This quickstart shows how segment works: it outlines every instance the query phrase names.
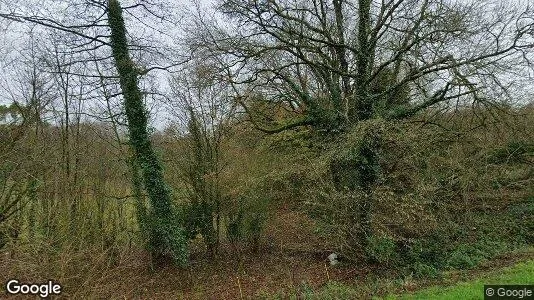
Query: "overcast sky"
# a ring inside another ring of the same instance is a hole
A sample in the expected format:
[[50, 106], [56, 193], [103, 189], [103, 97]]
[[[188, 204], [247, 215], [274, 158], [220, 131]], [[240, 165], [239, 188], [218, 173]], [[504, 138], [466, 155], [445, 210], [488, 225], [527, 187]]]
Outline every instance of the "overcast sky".
[[[146, 40], [150, 39], [171, 56], [175, 58], [180, 51], [180, 37], [184, 34], [180, 30], [180, 25], [188, 18], [189, 11], [194, 10], [191, 3], [185, 0], [179, 1], [165, 1], [159, 0], [160, 5], [154, 10], [158, 13], [165, 16], [164, 20], [152, 16], [141, 9], [137, 9], [131, 12], [133, 14], [126, 14], [128, 30], [134, 37]], [[0, 19], [0, 67], [2, 71], [0, 78], [0, 104], [8, 104], [13, 98], [9, 91], [16, 91], [18, 87], [12, 82], [22, 75], [21, 74], [21, 62], [24, 58], [20, 55], [26, 51], [29, 40], [28, 30], [32, 27], [29, 23], [19, 24]], [[59, 16], [65, 15], [65, 8], [68, 12], [79, 8], [66, 6], [76, 1], [34, 0], [30, 4], [29, 0], [18, 1], [18, 4], [26, 4], [20, 12]], [[171, 117], [165, 110], [165, 106], [158, 103], [152, 103], [151, 107], [154, 109], [154, 125], [161, 129]], [[155, 74], [160, 89], [164, 92], [168, 91], [167, 80], [170, 73], [160, 72]], [[0, 14], [10, 11], [17, 1], [0, 0]], [[202, 0], [203, 12], [210, 11], [215, 2], [211, 0]], [[525, 0], [509, 0], [505, 3], [514, 2], [521, 5], [532, 4], [533, 1]], [[121, 5], [126, 6], [144, 2], [141, 0], [134, 0], [128, 1], [122, 0]], [[47, 30], [41, 28], [34, 28], [33, 32], [40, 38], [47, 35], [39, 36]], [[161, 58], [154, 63], [161, 65], [172, 63]], [[472, 3], [473, 1], [459, 0], [464, 3]], [[480, 4], [488, 1], [474, 1]], [[138, 60], [142, 61], [144, 57], [138, 56]], [[158, 1], [150, 1], [155, 4]], [[145, 61], [149, 62], [152, 57]]]

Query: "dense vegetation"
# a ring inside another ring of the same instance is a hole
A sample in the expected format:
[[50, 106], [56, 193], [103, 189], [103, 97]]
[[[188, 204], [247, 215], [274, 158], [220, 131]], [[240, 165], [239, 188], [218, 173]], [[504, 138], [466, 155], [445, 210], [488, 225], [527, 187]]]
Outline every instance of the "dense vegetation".
[[[193, 262], [207, 249], [212, 259], [235, 261], [236, 267], [247, 260], [246, 256], [270, 253], [283, 256], [295, 251], [321, 262], [332, 250], [341, 254], [341, 268], [356, 265], [394, 273], [401, 277], [438, 278], [443, 270], [471, 268], [497, 255], [533, 244], [532, 132], [527, 129], [534, 115], [529, 107], [514, 112], [519, 116], [505, 115], [508, 125], [500, 123], [471, 129], [468, 115], [447, 120], [450, 131], [414, 120], [392, 123], [374, 120], [370, 127], [360, 127], [336, 140], [305, 129], [267, 137], [235, 124], [219, 147], [221, 172], [197, 174], [198, 163], [210, 160], [198, 160], [200, 141], [191, 135], [179, 135], [171, 128], [153, 136], [177, 207], [183, 207]], [[21, 276], [30, 280], [43, 280], [50, 277], [63, 281], [74, 294], [88, 292], [77, 290], [81, 283], [101, 280], [100, 272], [112, 274], [137, 256], [143, 244], [136, 217], [136, 199], [128, 178], [127, 148], [114, 140], [109, 127], [98, 124], [79, 124], [79, 143], [71, 143], [69, 162], [65, 161], [57, 127], [43, 124], [38, 135], [31, 129], [13, 144], [3, 166], [3, 202], [9, 217], [2, 225], [2, 246], [10, 254], [3, 259], [4, 277]], [[374, 199], [371, 222], [372, 237], [364, 250], [357, 235], [360, 197], [357, 191], [336, 189], [332, 174], [331, 161], [358, 160], [358, 154], [346, 149], [361, 142], [361, 133], [370, 128], [381, 140], [379, 183], [371, 188]], [[286, 209], [303, 212], [307, 223], [296, 232], [292, 229], [301, 219], [278, 220], [293, 217]], [[12, 136], [17, 128], [3, 126], [3, 136]], [[9, 208], [18, 198], [23, 199]]]
[[[162, 32], [141, 19], [165, 21], [164, 8], [153, 3], [126, 5], [116, 0], [81, 2], [66, 9], [79, 13], [58, 21], [51, 15], [30, 14], [22, 4], [0, 14], [1, 21], [36, 25], [50, 34], [47, 42], [31, 35], [17, 78], [7, 78], [1, 96], [9, 105], [0, 105], [0, 281], [16, 278], [28, 282], [43, 282], [52, 278], [63, 285], [63, 298], [143, 298], [370, 297], [377, 292], [352, 290], [355, 283], [369, 287], [369, 280], [440, 280], [450, 271], [472, 269], [513, 252], [532, 259], [534, 239], [534, 112], [528, 88], [520, 85], [529, 73], [534, 23], [527, 17], [531, 8], [491, 6], [494, 18], [480, 12], [474, 5], [443, 1], [357, 1], [357, 7], [343, 1], [305, 3], [222, 0], [216, 10], [225, 21], [239, 24], [228, 30], [203, 13], [198, 3], [195, 17], [184, 22], [185, 30], [176, 49], [156, 42], [151, 36], [136, 39], [130, 16], [146, 27], [137, 34]], [[153, 120], [152, 106], [162, 107], [170, 117], [167, 124]], [[333, 252], [339, 257], [334, 263], [326, 259]], [[518, 269], [518, 273], [532, 268], [530, 262]], [[149, 14], [136, 16], [136, 8]], [[159, 69], [170, 73], [151, 75]]]

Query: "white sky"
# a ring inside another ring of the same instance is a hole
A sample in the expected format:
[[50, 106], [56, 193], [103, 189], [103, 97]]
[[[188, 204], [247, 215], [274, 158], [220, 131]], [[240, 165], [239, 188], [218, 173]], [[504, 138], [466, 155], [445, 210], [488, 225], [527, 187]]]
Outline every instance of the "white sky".
[[[0, 104], [7, 104], [11, 101], [10, 97], [6, 97], [5, 92], [2, 87], [9, 87], [13, 83], [9, 81], [16, 76], [16, 71], [19, 71], [20, 53], [22, 53], [28, 37], [27, 32], [27, 25], [11, 24], [8, 28], [5, 20], [0, 19], [0, 68], [2, 71], [0, 77]], [[174, 43], [180, 39], [181, 33], [179, 28], [168, 22], [161, 22], [154, 18], [149, 19], [148, 26], [144, 26], [130, 16], [125, 15], [128, 23], [127, 25], [130, 32], [137, 36], [151, 37], [173, 50], [172, 48], [178, 46]], [[192, 4], [185, 0], [181, 1], [166, 1], [160, 0], [159, 2], [165, 4], [165, 14], [175, 20], [184, 20], [188, 17], [187, 10], [192, 8]], [[55, 15], [60, 15], [63, 8], [74, 1], [43, 0], [31, 0], [33, 5], [29, 7], [33, 10], [45, 8], [50, 11]], [[154, 125], [161, 129], [167, 122], [171, 115], [165, 112], [164, 106], [158, 104], [153, 107], [157, 108]], [[159, 84], [162, 90], [167, 90], [167, 81], [168, 73], [161, 72], [157, 75]], [[209, 11], [215, 0], [200, 0], [201, 5], [204, 6], [204, 11]], [[509, 3], [514, 2], [524, 5], [533, 3], [533, 0], [508, 0], [501, 3]], [[5, 0], [0, 0], [0, 13], [6, 12], [8, 2]], [[121, 5], [126, 6], [136, 3], [142, 3], [142, 0], [130, 0], [128, 1], [122, 0]], [[29, 0], [23, 1], [9, 1], [9, 5], [16, 5], [16, 2], [28, 4]], [[487, 1], [478, 1], [459, 0], [460, 2], [469, 3], [483, 3]], [[150, 17], [148, 14], [140, 14], [139, 17], [143, 20]], [[155, 30], [148, 28], [153, 26]]]

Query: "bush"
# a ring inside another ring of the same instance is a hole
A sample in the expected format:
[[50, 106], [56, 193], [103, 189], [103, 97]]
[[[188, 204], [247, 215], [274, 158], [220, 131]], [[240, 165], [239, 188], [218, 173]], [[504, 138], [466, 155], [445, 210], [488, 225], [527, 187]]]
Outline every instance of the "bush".
[[517, 163], [524, 162], [528, 160], [527, 156], [534, 156], [534, 144], [529, 142], [523, 141], [514, 140], [507, 143], [506, 146], [495, 149], [490, 152], [488, 156], [488, 162], [496, 164]]
[[240, 251], [241, 246], [245, 244], [255, 252], [259, 250], [261, 241], [261, 237], [268, 214], [269, 199], [262, 195], [258, 195], [259, 192], [254, 192], [250, 191], [238, 199], [234, 207], [227, 211], [226, 235], [229, 241], [233, 246], [235, 251]]
[[[320, 160], [331, 162], [330, 166], [317, 161], [309, 165], [310, 173], [320, 174], [321, 180], [311, 189], [307, 209], [313, 217], [319, 219], [342, 254], [349, 259], [369, 258], [377, 262], [412, 272], [418, 276], [431, 276], [441, 269], [460, 268], [470, 268], [501, 252], [532, 244], [534, 221], [531, 212], [533, 174], [534, 170], [530, 162], [532, 154], [532, 137], [509, 134], [504, 135], [495, 128], [484, 128], [468, 131], [448, 131], [406, 123], [372, 120], [359, 125], [340, 139]], [[360, 242], [362, 208], [370, 212], [370, 230], [366, 240], [367, 244]], [[374, 155], [364, 155], [366, 144], [366, 136], [374, 139]], [[377, 176], [368, 190], [363, 189], [365, 179], [361, 174], [373, 174]], [[370, 161], [361, 157], [375, 157], [377, 165], [366, 166]], [[458, 121], [457, 128], [466, 129], [465, 125]], [[496, 193], [495, 181], [499, 182]]]
[[413, 275], [417, 278], [438, 278], [440, 274], [439, 270], [435, 267], [431, 265], [424, 263], [420, 262], [416, 262], [409, 268], [413, 273]]
[[458, 247], [450, 253], [448, 258], [446, 262], [446, 267], [454, 269], [468, 269], [472, 268], [476, 266], [485, 259], [485, 253], [481, 250], [471, 245], [467, 245], [458, 245]]
[[388, 266], [395, 265], [393, 264], [398, 263], [398, 254], [396, 242], [391, 239], [392, 238], [375, 235], [375, 236], [370, 237], [367, 246], [366, 252], [369, 257], [378, 263]]

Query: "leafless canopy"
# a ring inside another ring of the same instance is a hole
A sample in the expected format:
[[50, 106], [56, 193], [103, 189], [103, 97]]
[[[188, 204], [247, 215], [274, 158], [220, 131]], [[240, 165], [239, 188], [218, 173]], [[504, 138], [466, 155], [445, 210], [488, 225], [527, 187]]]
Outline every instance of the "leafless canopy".
[[203, 32], [192, 35], [190, 42], [198, 53], [218, 57], [227, 80], [235, 86], [236, 97], [249, 111], [252, 102], [260, 100], [294, 112], [294, 117], [268, 127], [255, 121], [256, 126], [268, 132], [274, 132], [301, 125], [339, 126], [378, 116], [389, 118], [404, 118], [432, 106], [474, 103], [493, 103], [509, 99], [513, 81], [518, 82], [527, 70], [532, 44], [533, 21], [531, 7], [498, 1], [402, 0], [314, 1], [286, 0], [282, 1], [262, 0], [224, 0], [219, 3], [218, 10], [222, 15], [221, 20], [199, 16], [194, 24], [198, 28], [205, 28]]

